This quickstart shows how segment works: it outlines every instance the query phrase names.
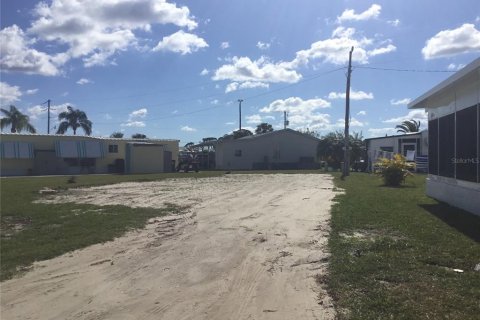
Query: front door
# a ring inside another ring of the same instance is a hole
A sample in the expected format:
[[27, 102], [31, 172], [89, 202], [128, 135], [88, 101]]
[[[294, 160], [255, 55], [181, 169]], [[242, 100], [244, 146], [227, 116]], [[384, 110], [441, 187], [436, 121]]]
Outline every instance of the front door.
[[[416, 148], [416, 144], [414, 143], [402, 143], [402, 155], [406, 157], [408, 161], [414, 161], [414, 159]], [[411, 156], [413, 153], [413, 157]]]

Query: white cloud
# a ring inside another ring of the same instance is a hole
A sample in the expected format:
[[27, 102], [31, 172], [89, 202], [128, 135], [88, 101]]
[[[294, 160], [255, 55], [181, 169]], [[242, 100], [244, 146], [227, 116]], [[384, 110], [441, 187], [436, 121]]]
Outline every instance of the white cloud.
[[359, 115], [365, 116], [367, 113], [367, 112], [363, 110], [361, 111], [360, 111], [356, 114]]
[[274, 101], [267, 106], [258, 110], [262, 113], [271, 113], [287, 111], [291, 127], [298, 129], [304, 128], [317, 129], [321, 130], [331, 128], [330, 119], [330, 115], [318, 112], [319, 110], [331, 107], [330, 102], [319, 98], [304, 100], [298, 97], [291, 97], [284, 100], [280, 99]]
[[90, 80], [85, 78], [80, 78], [82, 79], [79, 79], [76, 83], [80, 85], [88, 84], [90, 83], [94, 83]]
[[337, 22], [341, 23], [342, 22], [350, 20], [357, 21], [367, 20], [377, 18], [380, 14], [381, 10], [381, 6], [377, 4], [373, 4], [370, 8], [365, 11], [361, 13], [356, 14], [354, 9], [348, 9], [343, 12], [341, 16], [337, 17]]
[[186, 125], [187, 126], [183, 126], [179, 129], [182, 131], [187, 132], [193, 132], [197, 131], [197, 129], [190, 127]]
[[450, 63], [447, 67], [448, 70], [456, 71], [461, 69], [465, 67], [465, 64], [458, 64]]
[[209, 70], [205, 68], [200, 72], [200, 75], [205, 76], [209, 74]]
[[282, 82], [293, 83], [298, 81], [301, 79], [301, 75], [294, 70], [292, 68], [281, 63], [271, 63], [265, 56], [253, 61], [247, 57], [238, 57], [236, 56], [232, 58], [231, 64], [226, 64], [217, 69], [212, 79], [216, 81], [223, 80], [228, 80], [236, 82], [252, 82], [277, 83]]
[[12, 86], [5, 82], [0, 82], [0, 99], [2, 107], [5, 105], [13, 103], [20, 100], [21, 95], [22, 97], [22, 93], [19, 86]]
[[252, 114], [254, 115], [246, 116], [245, 118], [248, 124], [258, 124], [262, 122], [262, 118], [261, 115], [257, 114]]
[[229, 42], [222, 42], [220, 46], [222, 50], [223, 49], [226, 49], [230, 47]]
[[444, 57], [448, 57], [464, 53], [473, 52], [480, 52], [480, 31], [476, 29], [474, 24], [469, 24], [467, 23], [456, 29], [449, 29], [441, 31], [433, 37], [426, 41], [425, 47], [422, 50], [423, 57], [428, 60], [431, 59]]
[[295, 59], [285, 64], [293, 68], [307, 64], [312, 60], [322, 59], [322, 61], [338, 65], [343, 65], [347, 63], [349, 58], [349, 52], [353, 46], [354, 48], [352, 55], [352, 60], [357, 63], [364, 64], [368, 63], [370, 57], [395, 51], [397, 49], [392, 43], [385, 47], [380, 46], [386, 42], [392, 42], [388, 39], [378, 43], [373, 39], [357, 35], [356, 28], [346, 28], [340, 25], [332, 33], [331, 38], [312, 43], [309, 49], [297, 51]]
[[394, 45], [390, 44], [389, 43], [386, 47], [382, 47], [374, 49], [368, 52], [369, 57], [370, 56], [374, 56], [389, 53], [395, 51], [396, 51], [396, 47]]
[[35, 120], [39, 118], [42, 115], [47, 113], [47, 109], [43, 106], [39, 105], [36, 105], [27, 109], [27, 115], [29, 116], [30, 120]]
[[392, 118], [382, 121], [385, 123], [400, 124], [404, 121], [410, 120], [412, 119], [418, 121], [422, 123], [427, 123], [428, 119], [427, 113], [423, 110], [410, 110], [407, 115], [394, 118]]
[[395, 27], [398, 27], [400, 24], [400, 20], [398, 19], [394, 19], [396, 20], [388, 20], [387, 23]]
[[25, 91], [25, 94], [30, 95], [36, 94], [37, 93], [39, 89], [37, 88], [33, 89], [30, 89]]
[[[31, 120], [35, 120], [39, 118], [44, 115], [47, 115], [47, 109], [45, 105], [36, 105], [27, 109], [27, 114], [30, 118]], [[57, 117], [59, 113], [67, 111], [67, 107], [70, 106], [75, 107], [74, 104], [68, 103], [69, 102], [58, 105], [51, 105], [51, 118], [52, 118], [54, 122], [59, 122], [58, 121]]]
[[141, 121], [129, 121], [126, 123], [122, 123], [121, 126], [126, 127], [144, 127], [146, 126], [145, 122]]
[[[66, 51], [54, 57], [55, 64], [62, 65], [72, 58], [82, 58], [86, 67], [113, 63], [109, 59], [115, 54], [131, 47], [138, 49], [143, 49], [138, 44], [139, 40], [135, 34], [136, 31], [151, 31], [151, 24], [171, 24], [193, 30], [197, 25], [186, 6], [178, 7], [173, 3], [169, 3], [163, 0], [145, 0], [141, 1], [131, 0], [114, 1], [108, 0], [88, 0], [76, 1], [54, 0], [50, 3], [41, 2], [35, 7], [34, 14], [36, 18], [28, 29], [28, 33], [52, 44], [67, 47]], [[42, 63], [49, 70], [43, 70], [42, 74], [52, 75], [58, 73], [54, 66]], [[41, 59], [50, 60], [48, 56]]]
[[236, 82], [233, 82], [227, 85], [226, 88], [225, 93], [227, 93], [235, 91], [240, 89], [259, 88], [269, 88], [269, 84], [268, 83], [258, 82], [247, 81], [245, 82], [240, 83]]
[[[374, 99], [374, 97], [373, 93], [367, 93], [363, 91], [356, 91], [352, 89], [350, 92], [350, 99], [353, 100], [369, 100]], [[328, 99], [334, 100], [335, 99], [344, 99], [346, 98], [346, 94], [344, 91], [343, 93], [339, 92], [330, 92], [328, 96]]]
[[260, 50], [265, 50], [269, 49], [271, 45], [270, 43], [266, 43], [264, 42], [258, 41], [256, 45]]
[[[349, 122], [349, 126], [352, 127], [362, 127], [367, 123], [364, 123], [353, 117], [352, 117]], [[343, 119], [338, 119], [336, 125], [337, 128], [344, 128], [345, 126], [345, 119], [341, 118]]]
[[181, 30], [171, 35], [164, 37], [152, 51], [170, 51], [182, 54], [183, 55], [195, 52], [203, 48], [208, 47], [208, 45], [204, 39], [197, 36], [195, 34], [187, 33]]
[[413, 100], [410, 98], [405, 98], [403, 99], [391, 99], [390, 101], [391, 105], [407, 105]]
[[219, 104], [219, 100], [217, 99], [215, 99], [211, 101], [211, 104], [214, 105], [218, 105]]
[[129, 121], [133, 119], [135, 119], [142, 118], [142, 119], [146, 117], [148, 113], [148, 110], [145, 108], [140, 108], [142, 109], [135, 110], [129, 114]]
[[60, 73], [59, 69], [54, 57], [42, 52], [36, 50], [31, 47], [35, 42], [35, 39], [28, 39], [24, 32], [16, 25], [4, 28], [0, 32], [0, 51], [2, 54], [0, 58], [0, 67], [3, 71], [12, 72], [20, 72], [28, 74], [37, 74], [47, 76], [54, 76]]
[[229, 126], [234, 125], [237, 123], [235, 122], [226, 122], [225, 125]]

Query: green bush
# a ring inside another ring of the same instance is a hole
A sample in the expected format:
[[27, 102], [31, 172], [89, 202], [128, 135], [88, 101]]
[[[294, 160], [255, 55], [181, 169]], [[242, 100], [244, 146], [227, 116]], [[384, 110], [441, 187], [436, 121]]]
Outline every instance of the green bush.
[[376, 164], [378, 169], [378, 174], [382, 176], [385, 185], [390, 186], [398, 186], [405, 181], [406, 177], [412, 173], [409, 170], [414, 168], [414, 164], [407, 163], [405, 157], [400, 154], [395, 154], [392, 159], [381, 158]]

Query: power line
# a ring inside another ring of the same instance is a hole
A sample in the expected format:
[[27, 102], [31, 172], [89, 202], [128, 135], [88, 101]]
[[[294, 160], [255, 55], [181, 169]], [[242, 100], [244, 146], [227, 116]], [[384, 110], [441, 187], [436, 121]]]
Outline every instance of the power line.
[[377, 67], [365, 66], [358, 65], [353, 67], [356, 69], [367, 69], [374, 70], [387, 71], [406, 72], [427, 73], [453, 73], [458, 71], [450, 70], [432, 70], [412, 69], [408, 69], [388, 68]]
[[311, 81], [325, 75], [341, 70], [346, 69], [346, 67], [342, 67], [320, 73], [313, 75], [310, 77], [292, 84], [281, 87], [273, 90], [248, 97], [245, 98], [245, 100], [251, 100], [262, 96], [267, 95], [298, 85], [306, 82]]
[[[291, 87], [299, 85], [303, 83], [311, 81], [325, 75], [338, 71], [345, 69], [347, 67], [340, 67], [328, 71], [315, 74], [297, 82], [292, 84], [280, 87], [279, 88], [255, 95], [250, 96], [243, 99], [244, 100], [252, 100], [264, 96], [272, 94], [279, 91], [287, 89]], [[214, 106], [208, 107], [187, 112], [182, 113], [178, 113], [171, 115], [145, 120], [149, 122], [154, 121], [184, 116], [215, 109], [223, 106], [221, 105], [216, 105]], [[186, 102], [206, 98], [214, 97], [219, 96], [224, 94], [222, 93], [216, 94], [205, 96], [187, 99], [178, 100], [174, 101], [156, 104], [148, 105], [144, 105], [144, 107], [150, 107], [157, 106], [170, 105], [175, 103]], [[124, 123], [124, 121], [119, 122], [114, 123]], [[109, 122], [107, 123], [111, 124], [114, 122]]]

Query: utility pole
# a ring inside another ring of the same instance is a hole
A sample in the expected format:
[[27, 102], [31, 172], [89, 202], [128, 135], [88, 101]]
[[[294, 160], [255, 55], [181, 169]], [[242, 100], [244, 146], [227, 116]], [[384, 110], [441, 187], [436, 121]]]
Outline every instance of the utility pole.
[[286, 129], [289, 123], [287, 119], [287, 113], [288, 112], [284, 111], [284, 129]]
[[241, 123], [241, 105], [243, 101], [243, 99], [238, 99], [239, 105], [239, 130], [241, 131], [242, 128]]
[[47, 103], [48, 117], [47, 134], [50, 134], [50, 108], [51, 100], [49, 99], [48, 98]]
[[349, 62], [347, 74], [346, 95], [346, 107], [345, 120], [344, 143], [344, 165], [342, 175], [342, 179], [349, 175], [350, 168], [349, 153], [349, 131], [350, 109], [350, 85], [352, 68], [351, 67], [352, 55], [354, 48], [353, 45], [349, 53]]

